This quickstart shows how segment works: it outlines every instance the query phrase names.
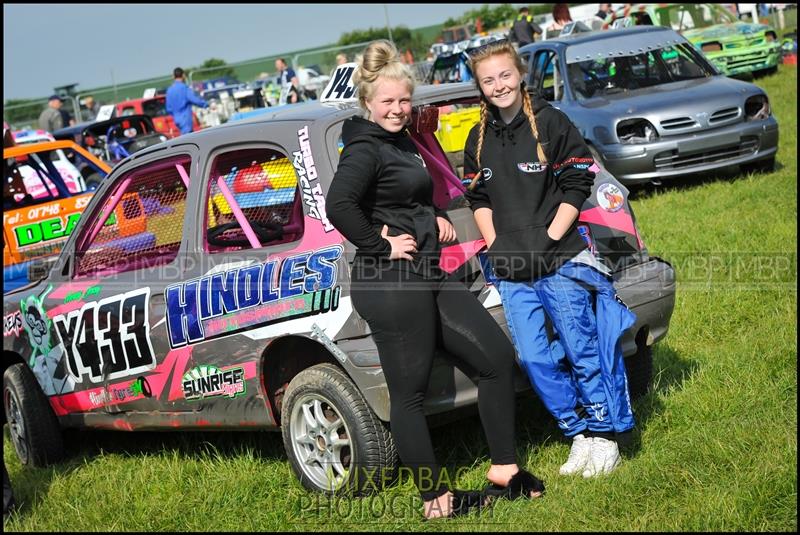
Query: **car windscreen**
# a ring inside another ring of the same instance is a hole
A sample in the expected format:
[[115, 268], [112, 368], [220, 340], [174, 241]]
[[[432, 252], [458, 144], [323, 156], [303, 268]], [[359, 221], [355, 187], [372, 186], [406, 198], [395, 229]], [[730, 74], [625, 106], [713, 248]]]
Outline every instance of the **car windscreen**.
[[673, 28], [678, 31], [696, 28], [702, 28], [717, 24], [729, 24], [737, 21], [736, 17], [724, 7], [714, 4], [670, 4], [655, 8], [656, 19], [654, 24]]
[[710, 76], [716, 74], [707, 62], [698, 57], [696, 50], [689, 43], [680, 43], [676, 45], [653, 49], [636, 54], [599, 57], [568, 63], [567, 70], [570, 85], [578, 101], [679, 81]]
[[168, 115], [166, 108], [166, 103], [165, 99], [153, 99], [146, 101], [142, 102], [142, 109], [144, 114], [152, 118], [155, 117], [159, 117]]

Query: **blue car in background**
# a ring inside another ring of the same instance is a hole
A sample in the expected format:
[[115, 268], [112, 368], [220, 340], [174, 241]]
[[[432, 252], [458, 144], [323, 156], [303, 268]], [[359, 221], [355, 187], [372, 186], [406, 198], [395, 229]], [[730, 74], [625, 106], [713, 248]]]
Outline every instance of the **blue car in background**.
[[669, 28], [641, 27], [577, 33], [523, 46], [519, 51], [528, 66], [527, 85], [566, 114], [583, 135], [598, 162], [629, 188], [689, 174], [709, 171], [737, 164], [743, 172], [771, 170], [774, 166], [778, 143], [778, 124], [771, 112], [768, 94], [756, 85], [724, 76], [684, 37]]

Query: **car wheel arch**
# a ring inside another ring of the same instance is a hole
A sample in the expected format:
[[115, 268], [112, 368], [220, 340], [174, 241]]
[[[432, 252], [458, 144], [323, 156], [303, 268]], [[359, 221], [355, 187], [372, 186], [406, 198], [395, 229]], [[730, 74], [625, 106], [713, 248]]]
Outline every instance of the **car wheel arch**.
[[3, 372], [11, 366], [18, 363], [25, 363], [25, 361], [21, 354], [10, 350], [4, 350], [2, 370]]
[[296, 335], [279, 337], [270, 342], [261, 354], [262, 372], [262, 381], [276, 424], [280, 427], [282, 400], [286, 389], [293, 378], [302, 371], [315, 365], [325, 363], [333, 364], [338, 367], [349, 376], [347, 372], [324, 345], [308, 337]]

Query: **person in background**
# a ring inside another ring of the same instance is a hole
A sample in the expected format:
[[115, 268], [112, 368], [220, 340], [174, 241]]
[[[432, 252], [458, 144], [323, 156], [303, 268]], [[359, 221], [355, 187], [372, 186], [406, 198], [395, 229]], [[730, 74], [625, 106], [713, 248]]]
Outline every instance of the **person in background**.
[[610, 3], [602, 3], [598, 4], [599, 8], [595, 16], [600, 19], [605, 20], [607, 16], [611, 13], [612, 8]]
[[523, 6], [519, 9], [519, 13], [508, 35], [509, 40], [516, 43], [521, 47], [534, 42], [534, 34], [542, 35], [542, 31], [541, 27], [533, 21], [533, 17], [529, 13], [529, 9]]
[[336, 55], [336, 66], [341, 65], [348, 62], [347, 56], [343, 53], [340, 53]]
[[99, 107], [92, 95], [88, 95], [83, 99], [83, 103], [84, 107], [81, 111], [82, 121], [94, 121], [96, 117], [99, 110]]
[[181, 134], [186, 134], [192, 132], [193, 126], [193, 120], [192, 105], [207, 109], [208, 104], [191, 89], [185, 84], [184, 71], [181, 67], [176, 67], [173, 72], [174, 82], [168, 89], [166, 93], [166, 109], [167, 113], [171, 114], [176, 125], [179, 129]]
[[278, 58], [275, 62], [275, 66], [278, 71], [278, 82], [281, 87], [285, 88], [290, 85], [289, 91], [287, 95], [287, 103], [291, 104], [299, 102], [302, 100], [301, 96], [299, 80], [294, 70], [290, 67], [289, 67], [284, 58]]
[[[517, 465], [514, 430], [515, 392], [513, 382], [514, 350], [507, 336], [475, 296], [459, 281], [449, 280], [438, 264], [443, 245], [458, 239], [446, 212], [433, 205], [433, 181], [407, 128], [411, 119], [414, 78], [408, 65], [403, 64], [395, 46], [386, 40], [377, 40], [368, 45], [354, 76], [361, 107], [366, 111], [366, 118], [357, 116], [344, 121], [342, 131], [344, 148], [325, 203], [331, 223], [357, 248], [351, 271], [351, 297], [354, 308], [367, 321], [373, 334], [391, 400], [390, 427], [402, 462], [410, 468], [424, 503], [425, 518], [462, 515], [472, 506], [483, 505], [483, 497], [536, 498], [544, 492], [544, 483]], [[448, 488], [446, 473], [436, 460], [423, 406], [437, 345], [478, 372], [478, 406], [492, 461], [486, 477], [493, 484], [482, 493], [460, 491]]]
[[[635, 315], [617, 298], [609, 270], [588, 248], [577, 228], [579, 212], [592, 190], [595, 174], [590, 168], [595, 163], [582, 135], [564, 114], [536, 94], [530, 95], [524, 86], [525, 63], [510, 42], [495, 42], [471, 54], [471, 65], [481, 97], [481, 119], [468, 134], [464, 155], [464, 180], [471, 179], [465, 196], [488, 248], [487, 255], [494, 272], [508, 327], [520, 360], [536, 392], [572, 444], [569, 456], [558, 472], [562, 475], [581, 474], [585, 479], [613, 471], [621, 460], [617, 441], [635, 426], [620, 341], [624, 332], [635, 323]], [[554, 329], [546, 327], [549, 318]]]
[[568, 4], [564, 3], [555, 3], [552, 11], [553, 21], [547, 30], [553, 34], [558, 35], [567, 23], [572, 22], [572, 20], [569, 9]]
[[39, 128], [52, 133], [57, 130], [62, 128], [68, 124], [64, 122], [64, 119], [60, 111], [63, 104], [62, 98], [58, 95], [52, 95], [48, 100], [47, 106], [41, 113], [38, 119]]

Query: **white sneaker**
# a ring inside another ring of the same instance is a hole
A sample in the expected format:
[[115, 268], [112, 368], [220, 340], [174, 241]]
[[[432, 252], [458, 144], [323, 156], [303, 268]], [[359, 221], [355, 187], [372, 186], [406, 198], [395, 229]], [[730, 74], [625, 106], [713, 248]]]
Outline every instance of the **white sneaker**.
[[582, 475], [586, 478], [609, 473], [614, 470], [620, 461], [618, 445], [616, 441], [598, 437], [593, 437], [591, 440], [591, 451], [589, 456], [589, 460]]
[[578, 434], [573, 437], [573, 441], [568, 459], [560, 468], [559, 473], [562, 475], [572, 475], [581, 472], [586, 466], [589, 461], [592, 439], [586, 437], [582, 434]]

